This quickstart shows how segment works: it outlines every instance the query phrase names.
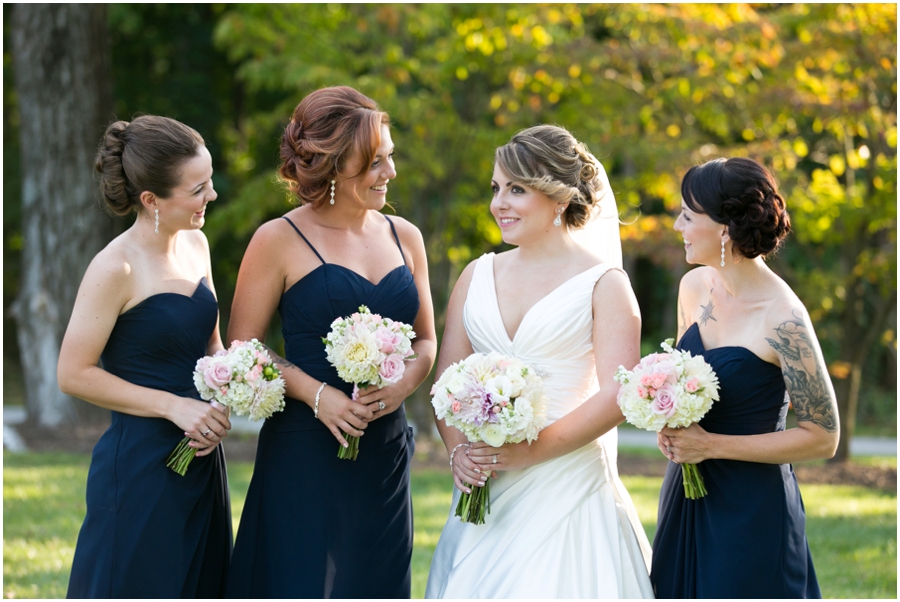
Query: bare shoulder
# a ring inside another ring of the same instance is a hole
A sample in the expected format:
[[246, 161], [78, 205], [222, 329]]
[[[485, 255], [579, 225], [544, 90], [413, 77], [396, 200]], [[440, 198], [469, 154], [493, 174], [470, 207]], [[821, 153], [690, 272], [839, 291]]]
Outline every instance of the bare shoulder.
[[419, 228], [405, 218], [395, 215], [388, 216], [388, 218], [393, 225], [403, 246], [415, 252], [424, 251], [425, 247], [423, 237]]
[[457, 280], [456, 284], [454, 286], [454, 294], [458, 291], [463, 294], [467, 293], [472, 280], [475, 268], [478, 262], [478, 258], [470, 262], [464, 269]]
[[88, 266], [82, 281], [79, 296], [85, 295], [94, 298], [101, 298], [120, 307], [125, 307], [126, 303], [133, 295], [139, 263], [134, 256], [134, 252], [128, 244], [127, 239], [123, 234], [112, 241], [94, 257]]
[[693, 300], [697, 300], [708, 294], [712, 281], [715, 276], [715, 270], [707, 266], [701, 266], [688, 271], [681, 279], [679, 287], [679, 295], [683, 303], [691, 305]]

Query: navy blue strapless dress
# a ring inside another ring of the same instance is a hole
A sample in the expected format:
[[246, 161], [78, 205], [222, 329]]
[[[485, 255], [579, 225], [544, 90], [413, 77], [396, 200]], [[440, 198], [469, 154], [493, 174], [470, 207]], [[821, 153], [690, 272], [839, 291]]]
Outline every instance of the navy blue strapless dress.
[[[687, 500], [684, 495], [680, 465], [669, 461], [660, 496], [657, 533], [654, 540], [651, 578], [657, 598], [821, 598], [805, 532], [805, 511], [796, 479], [790, 464], [773, 464], [713, 459], [698, 464], [709, 495], [697, 500]], [[750, 435], [784, 430], [788, 405], [782, 373], [779, 367], [764, 361], [744, 347], [704, 348], [696, 322], [685, 333], [677, 348], [703, 356], [716, 372], [720, 382], [720, 399], [699, 423], [708, 432], [732, 435]]]
[[[231, 515], [224, 455], [221, 444], [210, 455], [194, 459], [184, 477], [166, 467], [166, 460], [185, 435], [176, 424], [161, 418], [140, 417], [113, 411], [110, 425], [93, 450], [87, 485], [87, 514], [77, 541], [67, 596], [71, 598], [216, 598], [223, 594], [232, 544]], [[193, 371], [197, 360], [205, 354], [219, 314], [216, 299], [202, 279], [191, 297], [175, 293], [155, 294], [119, 316], [100, 359], [105, 370], [132, 383], [186, 397], [200, 399], [193, 384]]]
[[[361, 438], [357, 461], [337, 459], [338, 442], [305, 402], [287, 397], [285, 410], [266, 420], [260, 432], [255, 465], [239, 527], [225, 596], [243, 598], [410, 598], [412, 539], [412, 507], [409, 486], [409, 467], [415, 443], [403, 407], [370, 423]], [[420, 307], [417, 289], [405, 261], [375, 284], [343, 266], [327, 263], [315, 252], [323, 263], [284, 292], [279, 305], [286, 358], [312, 377], [351, 395], [353, 386], [342, 381], [327, 360], [323, 338], [336, 318], [350, 315], [364, 304], [374, 313], [413, 325]], [[307, 244], [314, 249], [298, 229], [290, 223]]]

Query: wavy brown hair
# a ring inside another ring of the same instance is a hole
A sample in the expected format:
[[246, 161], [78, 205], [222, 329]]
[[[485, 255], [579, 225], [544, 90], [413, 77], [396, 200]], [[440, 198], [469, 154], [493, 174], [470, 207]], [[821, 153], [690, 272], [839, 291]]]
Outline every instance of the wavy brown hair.
[[[320, 89], [307, 95], [296, 107], [282, 137], [280, 152], [282, 162], [278, 173], [301, 204], [323, 205], [330, 196], [331, 181], [338, 174], [350, 178], [357, 177], [366, 171], [371, 163], [381, 141], [380, 125], [389, 123], [388, 115], [379, 109], [374, 101], [351, 87], [339, 86]], [[361, 161], [360, 172], [353, 174], [343, 174], [347, 159], [357, 155]]]

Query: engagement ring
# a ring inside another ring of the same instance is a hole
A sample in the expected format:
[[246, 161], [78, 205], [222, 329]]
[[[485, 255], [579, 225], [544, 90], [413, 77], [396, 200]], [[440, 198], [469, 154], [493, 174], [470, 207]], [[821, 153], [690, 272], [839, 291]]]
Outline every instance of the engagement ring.
[[203, 434], [203, 436], [208, 436], [210, 434], [211, 430], [212, 429], [207, 429]]
[[497, 462], [497, 455], [495, 454], [493, 454], [492, 459], [493, 464], [496, 464]]
[[379, 410], [384, 410], [386, 406], [384, 402], [380, 401], [378, 402]]

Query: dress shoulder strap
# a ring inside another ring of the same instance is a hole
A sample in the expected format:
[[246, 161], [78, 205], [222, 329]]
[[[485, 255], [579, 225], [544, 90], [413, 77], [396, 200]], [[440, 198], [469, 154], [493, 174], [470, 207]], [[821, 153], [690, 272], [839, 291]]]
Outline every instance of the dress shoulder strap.
[[385, 218], [390, 225], [392, 232], [404, 262], [406, 264], [405, 254], [404, 254], [394, 225], [392, 221], [386, 214]]
[[306, 243], [324, 265], [326, 263], [319, 253], [302, 233], [290, 219], [286, 216], [282, 216], [282, 219], [286, 220], [297, 233]]

